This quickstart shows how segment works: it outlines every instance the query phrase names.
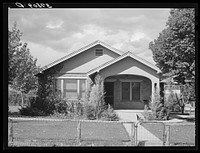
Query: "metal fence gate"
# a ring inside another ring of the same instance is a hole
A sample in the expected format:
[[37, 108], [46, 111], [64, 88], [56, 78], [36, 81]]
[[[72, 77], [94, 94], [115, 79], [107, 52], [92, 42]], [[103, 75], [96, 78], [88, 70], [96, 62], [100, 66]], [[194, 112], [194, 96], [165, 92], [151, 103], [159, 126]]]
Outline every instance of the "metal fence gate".
[[145, 122], [144, 121], [136, 123], [135, 128], [135, 134], [136, 138], [135, 138], [137, 147], [138, 146], [165, 146], [166, 141], [165, 124], [161, 122]]

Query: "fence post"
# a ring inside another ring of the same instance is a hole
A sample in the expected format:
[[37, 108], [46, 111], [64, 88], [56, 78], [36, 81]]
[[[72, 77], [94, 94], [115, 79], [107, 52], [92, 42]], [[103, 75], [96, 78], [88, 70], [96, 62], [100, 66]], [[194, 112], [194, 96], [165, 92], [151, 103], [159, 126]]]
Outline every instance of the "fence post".
[[9, 136], [11, 139], [11, 144], [13, 144], [13, 123], [12, 119], [9, 119], [11, 125], [10, 126], [10, 130], [9, 128], [10, 135]]
[[81, 121], [79, 119], [77, 129], [77, 142], [79, 146], [81, 143]]
[[134, 136], [135, 140], [134, 139], [135, 145], [136, 147], [137, 145], [137, 130], [138, 124], [139, 122], [135, 124], [134, 127], [134, 134], [135, 132]]
[[165, 127], [165, 146], [170, 146], [170, 127], [171, 126], [167, 125]]
[[132, 146], [135, 145], [135, 141], [134, 138], [135, 140], [135, 135], [134, 131], [135, 123], [133, 121], [131, 124], [131, 144]]

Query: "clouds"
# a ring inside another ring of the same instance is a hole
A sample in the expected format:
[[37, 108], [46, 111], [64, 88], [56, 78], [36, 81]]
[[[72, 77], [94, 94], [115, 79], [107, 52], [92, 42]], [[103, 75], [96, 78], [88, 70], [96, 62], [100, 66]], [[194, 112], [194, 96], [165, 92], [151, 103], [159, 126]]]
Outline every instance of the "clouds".
[[[28, 47], [38, 53], [40, 52], [35, 50], [40, 50], [39, 46], [45, 48], [53, 54], [56, 53], [59, 55], [66, 54], [92, 42], [98, 40], [104, 41], [114, 47], [123, 51], [127, 51], [129, 50], [136, 54], [140, 54], [145, 57], [150, 54], [148, 48], [149, 42], [156, 38], [163, 28], [164, 29], [165, 24], [169, 15], [169, 9], [99, 9], [9, 9], [8, 15], [9, 19], [9, 27], [12, 27], [14, 21], [17, 21], [18, 28], [23, 32], [22, 41], [31, 43]], [[38, 59], [41, 58], [39, 54], [34, 54]], [[44, 60], [40, 60], [43, 64], [49, 64], [42, 61]], [[51, 61], [56, 60], [52, 56]], [[145, 54], [141, 54], [142, 51]]]

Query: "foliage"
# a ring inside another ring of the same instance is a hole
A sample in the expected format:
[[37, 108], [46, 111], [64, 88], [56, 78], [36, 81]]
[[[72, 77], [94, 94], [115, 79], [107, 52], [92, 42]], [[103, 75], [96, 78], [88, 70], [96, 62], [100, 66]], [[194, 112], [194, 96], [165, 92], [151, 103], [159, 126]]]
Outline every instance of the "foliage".
[[165, 102], [167, 107], [168, 107], [171, 112], [180, 112], [181, 110], [181, 109], [179, 101], [180, 100], [177, 94], [176, 92], [175, 94], [172, 90], [166, 99], [166, 101]]
[[[22, 106], [26, 106], [30, 105], [31, 101], [36, 98], [36, 91], [34, 90], [30, 90], [27, 94], [23, 94], [23, 93], [17, 90], [16, 90], [9, 86], [8, 95], [8, 105], [10, 106], [15, 105], [13, 106], [18, 106], [22, 105]], [[22, 96], [24, 100], [23, 99], [23, 104], [21, 102]]]
[[58, 100], [56, 104], [55, 102], [55, 110], [54, 110], [56, 113], [67, 114], [67, 110], [68, 106], [65, 100], [61, 98], [61, 94], [59, 93], [58, 97], [59, 95], [59, 100]]
[[180, 8], [182, 9], [171, 9], [170, 14], [170, 15], [166, 24], [167, 27], [159, 34], [158, 38], [151, 42], [150, 41], [149, 48], [152, 50], [153, 54], [153, 58], [156, 63], [156, 64], [161, 70], [163, 74], [170, 76], [176, 76], [175, 80], [179, 82], [177, 83], [185, 83], [185, 79], [190, 79], [190, 80], [195, 78], [195, 16], [194, 9], [190, 8], [184, 9]]
[[184, 114], [184, 110], [185, 104], [193, 103], [196, 99], [195, 94], [195, 89], [194, 84], [193, 82], [184, 84], [185, 85], [179, 85], [180, 89], [180, 95], [178, 95], [172, 91], [172, 87], [171, 82], [168, 82], [168, 86], [170, 93], [166, 99], [165, 103], [169, 105], [170, 111], [176, 112], [180, 112], [181, 110], [182, 114]]
[[119, 119], [118, 115], [117, 115], [112, 107], [108, 104], [108, 108], [103, 110], [101, 113], [100, 118], [101, 120], [112, 121], [118, 121]]
[[21, 97], [21, 92], [19, 92], [19, 91], [14, 89], [10, 87], [9, 86], [8, 95], [8, 104], [9, 106], [16, 105], [14, 106], [20, 105]]
[[96, 109], [95, 105], [88, 102], [85, 102], [84, 105], [84, 114], [86, 118], [87, 119], [91, 120], [95, 120], [96, 118]]
[[169, 116], [169, 110], [167, 106], [161, 102], [160, 94], [159, 94], [160, 92], [156, 89], [152, 98], [151, 103], [150, 101], [149, 106], [151, 110], [151, 112], [148, 112], [148, 107], [145, 107], [144, 111], [144, 115], [147, 120], [168, 120]]
[[19, 47], [23, 44], [20, 41], [20, 36], [21, 38], [22, 34], [18, 28], [17, 30], [17, 25], [16, 22], [12, 28], [12, 31], [8, 31], [8, 64], [9, 62], [8, 69], [8, 78], [9, 84], [12, 83], [13, 79], [17, 76], [17, 73], [16, 73], [18, 65], [16, 65], [16, 59], [14, 58], [16, 54], [19, 50]]
[[101, 112], [105, 106], [104, 95], [105, 94], [104, 91], [104, 85], [103, 80], [99, 74], [95, 77], [95, 82], [91, 89], [89, 100], [89, 105], [92, 105], [87, 107], [92, 111], [89, 111], [93, 113], [93, 109], [96, 109], [94, 110], [95, 112], [95, 118], [98, 119]]
[[22, 33], [17, 28], [17, 26], [15, 22], [14, 26], [11, 31], [8, 31], [8, 60], [9, 64], [8, 68], [9, 82], [10, 85], [17, 90], [21, 91], [23, 93], [27, 93], [31, 90], [33, 90], [37, 88], [37, 78], [34, 74], [39, 71], [39, 67], [36, 66], [37, 59], [34, 59], [33, 56], [32, 57], [29, 50], [27, 47], [27, 43], [22, 44], [20, 40], [20, 38], [22, 35]]
[[88, 77], [87, 81], [87, 85], [86, 94], [85, 101], [89, 102], [90, 93], [92, 89], [92, 87], [94, 84], [92, 80]]
[[29, 106], [25, 107], [21, 107], [23, 108], [19, 109], [21, 115], [30, 116], [46, 116], [46, 113], [42, 110], [35, 107]]
[[187, 104], [191, 102], [197, 101], [196, 100], [195, 90], [195, 86], [194, 82], [189, 83], [184, 84], [184, 86], [182, 86], [181, 91], [181, 92], [183, 96], [183, 101]]
[[55, 74], [64, 66], [61, 64], [55, 67], [54, 67], [47, 71], [42, 74], [39, 74], [37, 75], [38, 79], [38, 83], [37, 98], [35, 102], [34, 104], [33, 102], [33, 107], [35, 107], [39, 109], [44, 111], [47, 115], [53, 114], [55, 109], [55, 104], [57, 104], [62, 100], [61, 95], [60, 93], [55, 90], [55, 86], [56, 84], [55, 79], [53, 75], [54, 74]]

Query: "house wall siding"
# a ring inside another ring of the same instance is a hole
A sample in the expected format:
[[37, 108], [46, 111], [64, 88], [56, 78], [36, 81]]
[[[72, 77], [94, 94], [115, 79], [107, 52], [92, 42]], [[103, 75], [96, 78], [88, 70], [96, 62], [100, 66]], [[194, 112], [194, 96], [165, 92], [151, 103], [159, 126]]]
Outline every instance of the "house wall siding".
[[[64, 66], [60, 71], [59, 73], [86, 73], [91, 70], [101, 65], [106, 62], [115, 58], [119, 56], [118, 54], [100, 45], [96, 45], [96, 46], [91, 48], [86, 51], [83, 52], [64, 62], [63, 61]], [[104, 49], [104, 53], [103, 56], [95, 56], [95, 49], [98, 48], [102, 48]]]

